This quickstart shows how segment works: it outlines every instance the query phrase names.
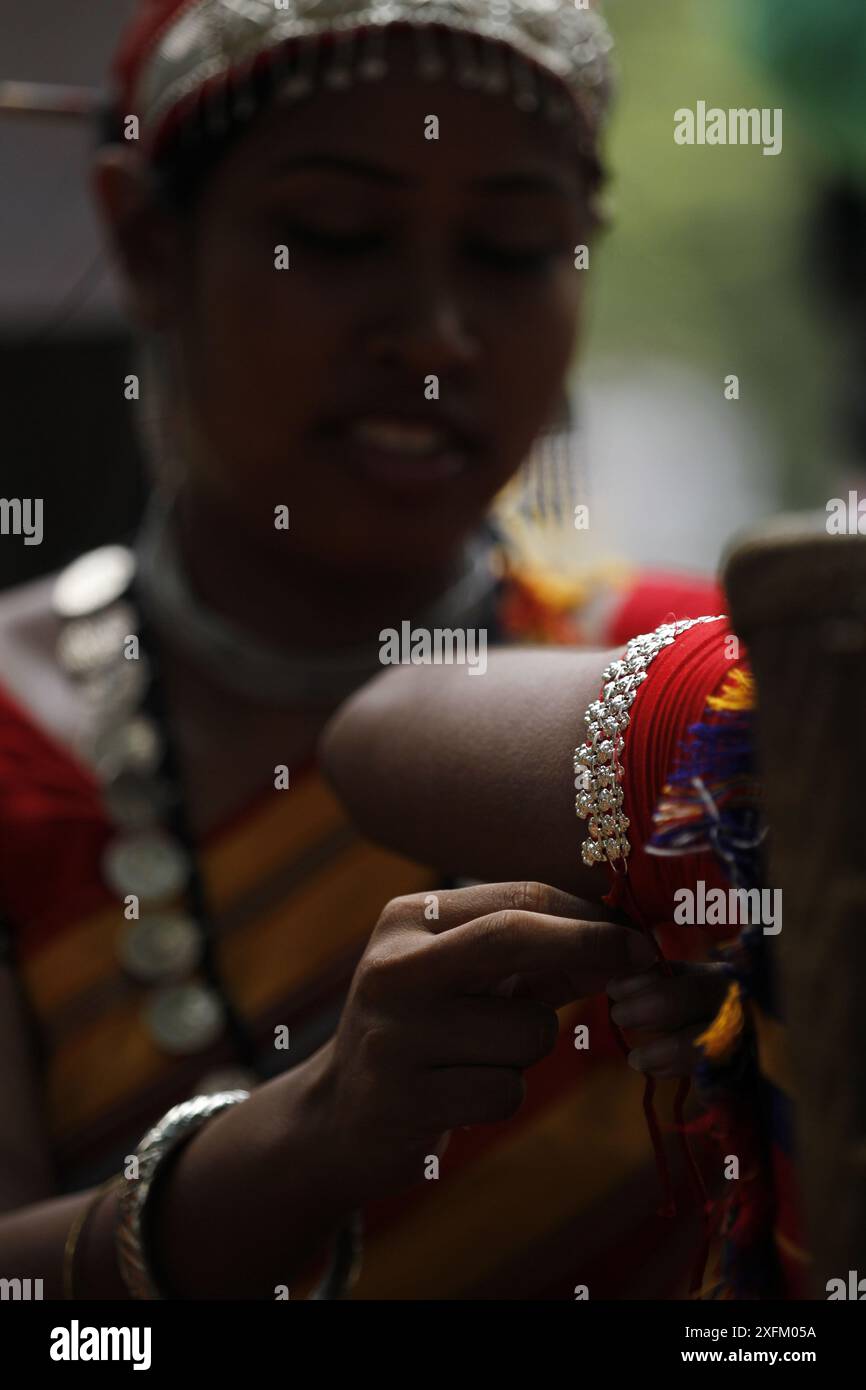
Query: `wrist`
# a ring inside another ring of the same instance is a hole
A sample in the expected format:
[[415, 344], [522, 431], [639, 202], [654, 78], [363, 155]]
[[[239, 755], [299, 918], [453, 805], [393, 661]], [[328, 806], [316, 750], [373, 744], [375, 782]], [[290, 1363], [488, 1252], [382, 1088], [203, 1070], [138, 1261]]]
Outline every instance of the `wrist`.
[[335, 1057], [336, 1049], [333, 1037], [303, 1063], [279, 1079], [290, 1092], [291, 1100], [285, 1111], [285, 1121], [309, 1136], [308, 1154], [316, 1170], [316, 1186], [327, 1192], [339, 1220], [366, 1200], [368, 1195], [362, 1188], [364, 1165], [358, 1161], [357, 1149], [350, 1141], [340, 1120], [339, 1091]]
[[349, 1211], [349, 1201], [336, 1177], [337, 1165], [329, 1161], [326, 1098], [329, 1092], [327, 1059], [316, 1055], [255, 1090], [247, 1101], [212, 1118], [185, 1143], [173, 1161], [149, 1218], [154, 1250], [171, 1296], [182, 1298], [272, 1298], [275, 1286], [288, 1285], [328, 1246]]

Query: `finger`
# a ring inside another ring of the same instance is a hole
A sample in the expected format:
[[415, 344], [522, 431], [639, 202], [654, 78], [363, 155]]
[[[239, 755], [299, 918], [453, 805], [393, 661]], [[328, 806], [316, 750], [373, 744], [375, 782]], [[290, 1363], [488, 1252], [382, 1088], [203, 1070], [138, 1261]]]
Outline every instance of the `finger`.
[[551, 916], [591, 921], [610, 919], [611, 913], [600, 904], [578, 898], [549, 885], [531, 881], [516, 881], [503, 883], [481, 883], [458, 889], [444, 889], [424, 894], [405, 895], [388, 903], [381, 919], [385, 925], [422, 930], [428, 934], [438, 935], [470, 921], [504, 909], [541, 913]]
[[716, 1014], [723, 1001], [730, 979], [728, 971], [708, 968], [703, 974], [682, 974], [669, 978], [651, 977], [651, 982], [645, 989], [629, 994], [614, 1005], [611, 1011], [612, 1020], [621, 1028], [647, 1028], [672, 1031], [703, 1021], [705, 1027]]
[[667, 960], [660, 956], [655, 966], [650, 970], [636, 975], [619, 977], [610, 981], [607, 986], [607, 992], [611, 999], [618, 1001], [647, 989], [654, 987], [660, 980], [682, 975], [697, 976], [713, 972], [730, 977], [730, 966], [723, 962], [684, 962]]
[[538, 972], [530, 972], [511, 977], [492, 991], [501, 997], [531, 999], [541, 1002], [556, 1010], [566, 1005], [604, 992], [609, 979], [606, 972], [549, 970]]
[[680, 1032], [645, 1044], [628, 1053], [628, 1064], [637, 1071], [650, 1075], [657, 1079], [668, 1079], [692, 1074], [702, 1059], [702, 1053], [693, 1044], [705, 1029], [704, 1025], [685, 1029]]
[[526, 1085], [521, 1070], [493, 1067], [447, 1067], [428, 1071], [420, 1085], [418, 1098], [423, 1110], [424, 1123], [435, 1131], [485, 1123], [494, 1123], [513, 1118], [525, 1099]]
[[634, 975], [618, 977], [608, 982], [606, 989], [608, 996], [615, 1001], [622, 1000], [647, 990], [653, 989], [661, 979], [667, 978], [661, 962], [649, 971]]
[[461, 925], [435, 938], [423, 953], [426, 984], [457, 992], [473, 994], [488, 993], [514, 974], [529, 975], [554, 971], [568, 976], [574, 986], [574, 997], [600, 989], [609, 978], [647, 968], [658, 954], [652, 939], [635, 929], [607, 922], [576, 920], [506, 909]]
[[432, 1039], [429, 1050], [429, 1065], [433, 1067], [448, 1066], [490, 1066], [523, 1069], [535, 1064], [552, 1051], [559, 1036], [559, 1021], [555, 1010], [532, 1000], [509, 1000], [481, 996], [448, 1000], [443, 1009], [436, 1010], [435, 1031], [429, 1027], [426, 1035]]

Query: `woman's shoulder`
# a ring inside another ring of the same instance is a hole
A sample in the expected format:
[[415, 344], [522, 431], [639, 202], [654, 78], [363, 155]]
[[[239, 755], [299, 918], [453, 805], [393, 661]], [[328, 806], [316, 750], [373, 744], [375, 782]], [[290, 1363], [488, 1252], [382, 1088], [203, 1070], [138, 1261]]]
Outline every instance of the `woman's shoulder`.
[[73, 749], [82, 709], [75, 688], [61, 667], [56, 651], [60, 625], [51, 605], [56, 575], [49, 575], [9, 589], [0, 594], [0, 709], [4, 726], [33, 726], [34, 732], [51, 738], [63, 748]]
[[80, 717], [76, 690], [55, 654], [59, 625], [52, 608], [53, 575], [6, 591], [0, 597], [0, 911], [17, 933], [27, 931], [29, 942], [35, 929], [74, 915], [81, 903], [96, 896], [97, 879], [82, 866], [94, 864], [105, 835], [104, 815], [95, 782], [74, 752]]
[[[56, 656], [58, 624], [51, 607], [53, 575], [6, 591], [0, 598], [0, 827], [6, 852], [19, 833], [82, 813], [93, 814], [93, 781], [75, 752], [81, 717], [80, 698]], [[10, 855], [0, 855], [8, 871]]]

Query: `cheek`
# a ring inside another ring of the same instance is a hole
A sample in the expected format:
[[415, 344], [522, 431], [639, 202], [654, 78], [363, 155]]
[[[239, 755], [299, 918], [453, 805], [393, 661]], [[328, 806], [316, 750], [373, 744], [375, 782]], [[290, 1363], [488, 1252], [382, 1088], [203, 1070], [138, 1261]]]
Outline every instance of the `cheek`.
[[575, 348], [580, 318], [580, 291], [575, 270], [564, 267], [553, 272], [542, 282], [536, 281], [502, 296], [503, 304], [498, 311], [498, 321], [490, 338], [492, 365], [490, 387], [495, 393], [501, 432], [507, 429], [511, 437], [503, 442], [506, 447], [518, 442], [523, 449], [545, 425], [556, 407]]
[[193, 404], [211, 447], [225, 456], [242, 454], [245, 467], [266, 468], [269, 460], [284, 473], [287, 456], [326, 395], [333, 350], [346, 330], [339, 301], [293, 269], [277, 270], [272, 247], [262, 246], [260, 259], [247, 248], [234, 256], [215, 250], [199, 265], [194, 300], [184, 328], [184, 353]]

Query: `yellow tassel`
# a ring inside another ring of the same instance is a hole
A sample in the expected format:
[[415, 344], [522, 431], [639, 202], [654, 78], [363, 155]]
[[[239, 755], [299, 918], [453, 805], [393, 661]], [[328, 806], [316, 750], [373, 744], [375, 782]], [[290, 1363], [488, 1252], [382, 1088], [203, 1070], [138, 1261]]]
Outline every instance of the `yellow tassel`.
[[709, 697], [707, 701], [707, 708], [719, 710], [747, 710], [754, 709], [756, 704], [756, 692], [754, 678], [748, 667], [740, 666], [729, 672], [724, 681], [718, 695]]
[[571, 611], [585, 604], [589, 595], [589, 587], [586, 581], [572, 578], [550, 571], [525, 569], [514, 571], [516, 579], [541, 606], [550, 608], [556, 611]]
[[695, 1045], [702, 1048], [707, 1059], [717, 1063], [727, 1061], [736, 1046], [744, 1027], [744, 1013], [739, 985], [732, 981], [722, 1005], [714, 1020], [706, 1031], [696, 1039]]

